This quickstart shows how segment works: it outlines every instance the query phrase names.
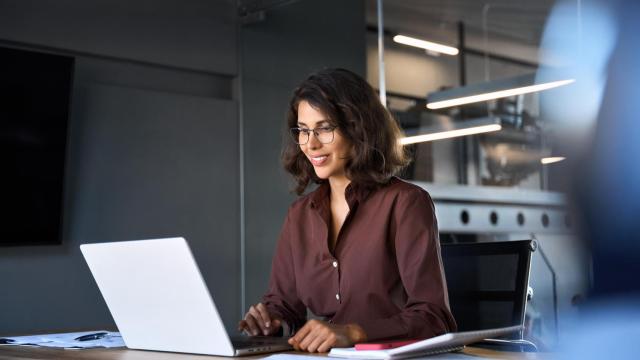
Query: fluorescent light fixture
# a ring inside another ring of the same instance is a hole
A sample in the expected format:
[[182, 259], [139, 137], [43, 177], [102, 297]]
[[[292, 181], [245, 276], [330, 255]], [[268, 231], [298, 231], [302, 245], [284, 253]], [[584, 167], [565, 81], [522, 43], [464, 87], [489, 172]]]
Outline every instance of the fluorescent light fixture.
[[565, 160], [565, 157], [561, 157], [560, 156], [556, 157], [547, 157], [543, 158], [540, 160], [541, 164], [549, 164], [559, 162]]
[[498, 131], [502, 129], [499, 118], [480, 118], [482, 119], [470, 120], [449, 127], [449, 129], [440, 129], [436, 130], [432, 129], [422, 129], [419, 134], [408, 136], [400, 139], [400, 143], [403, 145], [407, 145], [421, 142], [425, 142], [477, 134]]
[[539, 83], [536, 83], [535, 73], [508, 79], [471, 85], [463, 87], [446, 90], [431, 94], [427, 97], [427, 108], [432, 109], [438, 109], [491, 100], [501, 98], [530, 93], [537, 92], [573, 83], [575, 79], [569, 79]]
[[398, 43], [415, 47], [421, 48], [427, 50], [445, 54], [450, 55], [456, 55], [460, 52], [457, 48], [433, 42], [418, 39], [402, 35], [397, 35], [393, 37], [394, 41]]

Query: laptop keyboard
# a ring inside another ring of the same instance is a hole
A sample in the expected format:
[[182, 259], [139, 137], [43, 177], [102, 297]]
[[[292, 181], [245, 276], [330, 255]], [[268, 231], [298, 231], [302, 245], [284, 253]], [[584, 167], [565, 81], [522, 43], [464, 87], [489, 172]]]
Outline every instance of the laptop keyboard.
[[274, 345], [280, 345], [287, 344], [287, 338], [277, 337], [235, 337], [230, 339], [235, 348], [241, 348], [261, 346]]

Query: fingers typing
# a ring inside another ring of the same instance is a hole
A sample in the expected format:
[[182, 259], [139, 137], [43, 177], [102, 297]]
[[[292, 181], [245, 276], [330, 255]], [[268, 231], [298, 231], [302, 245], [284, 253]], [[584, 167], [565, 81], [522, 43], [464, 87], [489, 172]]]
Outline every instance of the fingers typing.
[[263, 335], [272, 335], [277, 332], [280, 328], [282, 321], [277, 317], [274, 318], [269, 312], [266, 306], [261, 303], [259, 303], [250, 307], [245, 315], [244, 319], [240, 321], [238, 329], [245, 332], [247, 334], [252, 336]]
[[[261, 303], [258, 303], [255, 308], [259, 315], [261, 319], [265, 329], [269, 329], [271, 326], [271, 318], [269, 313], [265, 305]], [[267, 335], [266, 331], [265, 330], [265, 335]]]

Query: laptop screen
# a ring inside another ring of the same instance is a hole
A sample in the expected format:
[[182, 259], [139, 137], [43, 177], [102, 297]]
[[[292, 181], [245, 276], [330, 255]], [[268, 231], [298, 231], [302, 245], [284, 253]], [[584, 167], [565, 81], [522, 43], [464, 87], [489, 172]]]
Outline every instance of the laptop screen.
[[[443, 265], [445, 269], [451, 309], [458, 326], [458, 331], [471, 331], [505, 327], [524, 324], [524, 320], [532, 246], [531, 240], [500, 242], [453, 244], [442, 244]], [[519, 338], [520, 334], [516, 334], [515, 338]]]

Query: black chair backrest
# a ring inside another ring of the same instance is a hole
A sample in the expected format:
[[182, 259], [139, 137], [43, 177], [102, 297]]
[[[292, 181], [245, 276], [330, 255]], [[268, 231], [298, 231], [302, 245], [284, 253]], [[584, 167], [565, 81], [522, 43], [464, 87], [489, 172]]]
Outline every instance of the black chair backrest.
[[[524, 324], [531, 256], [537, 244], [532, 240], [453, 244], [442, 244], [442, 256], [452, 313], [458, 325], [458, 331], [470, 331], [504, 327]], [[511, 338], [522, 338], [522, 333], [513, 335]]]

